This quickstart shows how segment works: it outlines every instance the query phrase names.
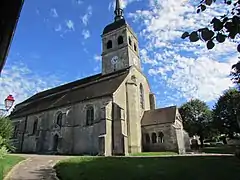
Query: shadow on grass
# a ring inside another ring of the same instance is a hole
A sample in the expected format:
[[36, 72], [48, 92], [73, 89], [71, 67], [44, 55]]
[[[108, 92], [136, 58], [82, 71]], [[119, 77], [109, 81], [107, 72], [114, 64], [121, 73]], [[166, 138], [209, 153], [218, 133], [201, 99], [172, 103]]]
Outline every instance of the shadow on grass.
[[227, 154], [234, 154], [236, 149], [236, 148], [237, 147], [233, 146], [223, 145], [225, 146], [221, 146], [207, 147], [203, 148], [203, 149], [202, 151], [206, 153], [212, 153]]
[[58, 177], [62, 180], [78, 180], [82, 179], [87, 180], [94, 180], [98, 179], [109, 180], [147, 180], [157, 180], [161, 179], [166, 180], [174, 180], [178, 179], [191, 180], [214, 180], [212, 179], [224, 180], [228, 179], [235, 180], [239, 180], [240, 174], [240, 162], [237, 158], [233, 157], [228, 157], [223, 156], [219, 157], [171, 157], [165, 158], [161, 157], [157, 158], [146, 157], [142, 158], [136, 157], [129, 157], [125, 158], [121, 157], [106, 157], [108, 158], [100, 157], [83, 157], [73, 158], [59, 162], [55, 167]]

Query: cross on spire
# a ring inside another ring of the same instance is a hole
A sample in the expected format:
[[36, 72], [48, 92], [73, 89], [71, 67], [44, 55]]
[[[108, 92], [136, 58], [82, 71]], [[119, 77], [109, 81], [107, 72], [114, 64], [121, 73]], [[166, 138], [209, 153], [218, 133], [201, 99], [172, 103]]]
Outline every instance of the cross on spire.
[[114, 13], [115, 13], [115, 21], [116, 21], [120, 20], [124, 18], [123, 15], [123, 10], [121, 6], [120, 0], [116, 0], [116, 5]]

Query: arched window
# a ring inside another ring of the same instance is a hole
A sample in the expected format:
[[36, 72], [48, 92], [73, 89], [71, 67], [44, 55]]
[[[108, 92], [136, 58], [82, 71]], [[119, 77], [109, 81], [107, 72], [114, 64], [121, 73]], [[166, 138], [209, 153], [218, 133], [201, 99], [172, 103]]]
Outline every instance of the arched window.
[[91, 106], [87, 108], [86, 119], [86, 125], [92, 125], [94, 121], [94, 108]]
[[107, 49], [111, 49], [112, 47], [112, 41], [110, 39], [107, 43]]
[[129, 38], [129, 45], [132, 46], [132, 41], [130, 37]]
[[123, 44], [123, 36], [119, 36], [118, 39], [118, 45]]
[[159, 143], [163, 143], [163, 139], [164, 135], [163, 132], [159, 132], [158, 135], [158, 141]]
[[59, 124], [60, 128], [62, 125], [63, 114], [60, 112], [57, 117], [57, 122], [56, 122], [58, 126]]
[[32, 134], [35, 135], [37, 134], [38, 120], [39, 119], [35, 119], [34, 123], [33, 124]]
[[135, 43], [134, 44], [134, 50], [137, 51], [137, 47]]
[[149, 134], [145, 134], [146, 145], [147, 144], [151, 143], [150, 142], [150, 138]]
[[144, 90], [142, 84], [140, 84], [140, 104], [142, 109], [146, 108], [144, 106], [145, 101], [144, 103]]
[[157, 137], [156, 133], [152, 133], [152, 138], [151, 136], [152, 142], [153, 144], [157, 143]]

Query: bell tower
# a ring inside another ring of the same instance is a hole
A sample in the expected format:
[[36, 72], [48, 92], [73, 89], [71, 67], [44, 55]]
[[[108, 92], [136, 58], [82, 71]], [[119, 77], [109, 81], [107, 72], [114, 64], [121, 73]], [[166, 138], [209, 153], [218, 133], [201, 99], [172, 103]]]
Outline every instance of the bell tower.
[[116, 0], [116, 5], [114, 13], [115, 15], [114, 22], [110, 24], [105, 27], [102, 36], [102, 74], [105, 74], [113, 72], [122, 69], [126, 68], [130, 66], [134, 66], [140, 70], [141, 70], [141, 66], [140, 62], [139, 51], [138, 40], [136, 35], [131, 28], [127, 23], [124, 17], [123, 10], [121, 6], [120, 0]]

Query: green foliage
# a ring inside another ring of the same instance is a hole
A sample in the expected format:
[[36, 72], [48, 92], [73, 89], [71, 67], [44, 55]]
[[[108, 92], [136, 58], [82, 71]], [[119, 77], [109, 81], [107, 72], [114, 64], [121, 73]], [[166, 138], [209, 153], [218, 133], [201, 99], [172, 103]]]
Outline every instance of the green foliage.
[[210, 135], [212, 128], [211, 130], [212, 115], [211, 111], [204, 101], [200, 101], [202, 100], [194, 99], [196, 100], [191, 100], [188, 102], [182, 105], [179, 109], [179, 111], [183, 120], [183, 124], [184, 128], [189, 134], [191, 136], [195, 135], [199, 135], [202, 141], [204, 137], [208, 137]]
[[3, 147], [7, 148], [9, 150], [14, 151], [14, 146], [13, 148], [10, 144], [10, 138], [12, 137], [13, 133], [13, 125], [10, 119], [6, 117], [0, 117], [0, 148]]
[[[214, 17], [211, 21], [206, 27], [195, 30], [191, 33], [187, 32], [183, 32], [182, 39], [189, 38], [190, 42], [195, 42], [201, 40], [206, 43], [206, 45], [209, 50], [214, 48], [216, 43], [224, 43], [227, 38], [232, 41], [233, 41], [239, 36], [240, 32], [240, 0], [222, 0], [222, 4], [223, 2], [228, 8], [229, 6], [228, 11], [221, 16], [219, 17]], [[233, 65], [231, 74], [233, 82], [239, 85], [240, 83], [240, 62], [236, 63], [238, 64]], [[197, 13], [199, 13], [205, 11], [207, 7], [212, 5], [212, 4], [216, 2], [216, 0], [201, 0], [200, 3], [197, 8]], [[240, 44], [239, 44], [236, 49], [239, 53], [240, 51]]]
[[[238, 85], [239, 91], [240, 89], [240, 61], [237, 62], [239, 63], [237, 63], [232, 66], [232, 70], [231, 74], [233, 82]], [[239, 52], [240, 50], [240, 45], [238, 46], [239, 48]]]
[[234, 132], [240, 132], [240, 128], [238, 125], [238, 121], [240, 121], [240, 92], [239, 92], [235, 89], [229, 89], [219, 98], [214, 108], [213, 109], [213, 116], [214, 122], [213, 120], [214, 125], [221, 133], [225, 133], [232, 137]]

